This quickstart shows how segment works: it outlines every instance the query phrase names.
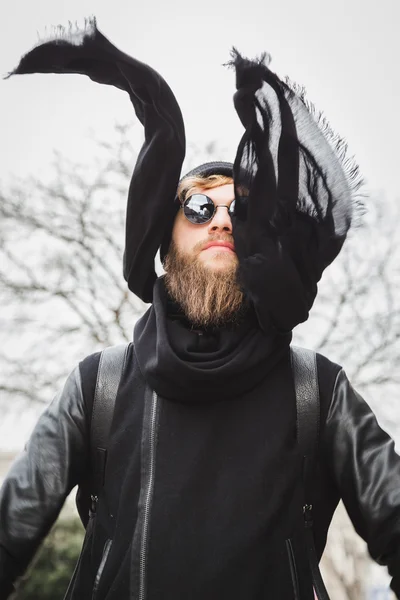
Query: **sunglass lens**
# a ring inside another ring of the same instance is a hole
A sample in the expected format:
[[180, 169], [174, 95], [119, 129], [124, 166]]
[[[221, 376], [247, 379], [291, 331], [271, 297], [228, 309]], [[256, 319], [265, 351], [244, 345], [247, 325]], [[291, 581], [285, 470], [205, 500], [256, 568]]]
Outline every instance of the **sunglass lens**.
[[185, 201], [183, 209], [185, 217], [193, 224], [203, 224], [209, 221], [212, 217], [214, 213], [214, 205], [207, 196], [200, 194], [194, 194]]

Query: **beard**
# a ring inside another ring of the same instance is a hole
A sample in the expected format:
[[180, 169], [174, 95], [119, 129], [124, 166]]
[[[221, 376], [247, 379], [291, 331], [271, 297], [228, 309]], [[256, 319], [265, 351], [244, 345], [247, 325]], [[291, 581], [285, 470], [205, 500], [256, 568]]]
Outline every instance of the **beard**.
[[217, 327], [238, 322], [243, 308], [243, 293], [237, 281], [238, 262], [236, 257], [227, 256], [222, 252], [214, 257], [216, 261], [227, 261], [223, 268], [213, 269], [207, 266], [199, 259], [199, 255], [204, 245], [204, 241], [195, 245], [191, 254], [179, 250], [172, 241], [164, 263], [166, 288], [171, 298], [177, 302], [192, 325], [204, 328]]

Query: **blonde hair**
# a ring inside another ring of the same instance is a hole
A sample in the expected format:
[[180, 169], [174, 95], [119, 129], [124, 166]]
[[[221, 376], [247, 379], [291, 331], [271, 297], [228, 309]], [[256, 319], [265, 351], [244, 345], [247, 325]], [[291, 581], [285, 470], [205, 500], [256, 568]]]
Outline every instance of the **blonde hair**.
[[225, 175], [216, 174], [207, 177], [197, 176], [190, 176], [182, 180], [178, 187], [177, 193], [180, 203], [184, 202], [188, 196], [190, 196], [194, 189], [199, 188], [206, 190], [212, 189], [223, 185], [232, 184], [233, 182], [233, 178]]

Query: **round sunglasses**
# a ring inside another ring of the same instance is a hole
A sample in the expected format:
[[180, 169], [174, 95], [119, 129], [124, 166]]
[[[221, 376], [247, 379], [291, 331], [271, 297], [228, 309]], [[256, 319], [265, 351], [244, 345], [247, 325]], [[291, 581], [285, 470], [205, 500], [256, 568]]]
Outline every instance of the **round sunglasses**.
[[234, 199], [229, 206], [225, 205], [216, 205], [211, 198], [203, 194], [193, 194], [185, 200], [181, 207], [187, 220], [193, 224], [204, 224], [212, 220], [218, 207], [224, 207], [228, 209], [228, 213], [231, 217], [234, 215], [235, 203]]

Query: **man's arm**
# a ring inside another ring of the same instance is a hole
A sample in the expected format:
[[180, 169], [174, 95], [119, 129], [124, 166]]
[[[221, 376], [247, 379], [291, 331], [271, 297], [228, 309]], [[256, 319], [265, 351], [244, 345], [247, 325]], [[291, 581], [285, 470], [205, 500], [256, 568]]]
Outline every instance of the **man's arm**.
[[392, 579], [391, 587], [400, 599], [400, 458], [394, 450], [394, 442], [379, 426], [375, 416], [366, 402], [352, 387], [342, 369], [337, 376], [323, 436], [324, 449], [342, 498], [356, 531], [367, 542], [369, 551], [373, 559], [379, 563], [387, 566]]
[[6, 600], [13, 589], [13, 583], [25, 570], [41, 542], [55, 521], [69, 492], [82, 478], [88, 464], [88, 446], [86, 417], [79, 368], [77, 367], [68, 378], [62, 392], [58, 394], [40, 418], [30, 438], [25, 450], [13, 464], [0, 491], [0, 600]]

